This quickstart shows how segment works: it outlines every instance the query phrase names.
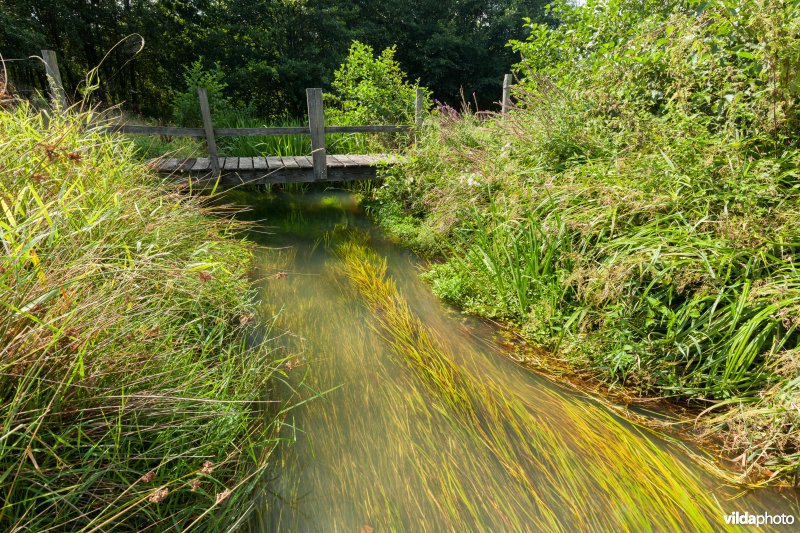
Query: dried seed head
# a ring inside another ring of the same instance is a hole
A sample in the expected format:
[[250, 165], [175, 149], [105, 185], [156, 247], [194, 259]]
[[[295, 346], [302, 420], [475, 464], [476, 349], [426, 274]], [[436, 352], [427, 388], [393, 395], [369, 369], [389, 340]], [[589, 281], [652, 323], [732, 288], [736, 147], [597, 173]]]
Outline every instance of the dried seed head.
[[194, 478], [196, 479], [192, 480], [190, 484], [191, 488], [191, 492], [194, 492], [200, 488], [201, 482], [200, 478]]
[[214, 466], [214, 465], [212, 461], [205, 461], [202, 466], [201, 472], [204, 474], [209, 474], [213, 472]]
[[229, 489], [226, 489], [220, 493], [219, 492], [216, 496], [216, 504], [219, 504], [230, 496], [231, 492]]
[[151, 470], [140, 478], [141, 483], [149, 483], [153, 481], [155, 477], [155, 472]]
[[151, 503], [159, 503], [165, 500], [168, 495], [169, 491], [167, 487], [161, 487], [148, 497], [148, 501]]

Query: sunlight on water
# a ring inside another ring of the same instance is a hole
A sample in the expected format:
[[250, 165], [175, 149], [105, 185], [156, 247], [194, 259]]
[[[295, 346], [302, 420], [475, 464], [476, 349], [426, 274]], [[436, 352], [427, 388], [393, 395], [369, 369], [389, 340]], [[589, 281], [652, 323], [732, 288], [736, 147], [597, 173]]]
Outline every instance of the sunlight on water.
[[723, 515], [735, 511], [800, 514], [778, 491], [751, 492], [743, 496], [687, 458], [690, 452], [681, 444], [624, 421], [606, 407], [514, 365], [493, 340], [495, 332], [488, 325], [461, 317], [441, 305], [417, 278], [413, 256], [384, 241], [359, 210], [354, 197], [341, 191], [261, 199], [253, 202], [253, 219], [262, 219], [259, 258], [265, 316], [278, 315], [271, 334], [280, 336], [288, 357], [283, 397], [310, 401], [291, 411], [282, 435], [293, 445], [284, 447], [268, 499], [253, 529], [305, 531], [436, 530], [713, 530], [725, 527]]

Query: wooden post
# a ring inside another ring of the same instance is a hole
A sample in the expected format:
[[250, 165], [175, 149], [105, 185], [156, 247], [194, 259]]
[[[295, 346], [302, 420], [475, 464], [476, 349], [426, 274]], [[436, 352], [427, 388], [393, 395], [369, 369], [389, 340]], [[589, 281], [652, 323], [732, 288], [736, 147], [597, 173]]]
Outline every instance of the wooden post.
[[51, 50], [41, 50], [42, 58], [45, 64], [46, 72], [50, 89], [51, 98], [54, 105], [62, 109], [66, 108], [66, 97], [58, 65], [57, 57], [55, 52]]
[[503, 83], [502, 106], [502, 113], [506, 114], [509, 110], [511, 102], [510, 97], [510, 91], [513, 79], [511, 74], [505, 74]]
[[421, 89], [416, 89], [415, 115], [415, 123], [417, 128], [421, 128], [423, 124], [424, 100], [424, 91]]
[[211, 118], [210, 107], [208, 101], [207, 92], [205, 87], [198, 87], [198, 94], [204, 130], [213, 174], [215, 177], [220, 175], [220, 170], [216, 144], [214, 134], [213, 124]]
[[315, 180], [327, 180], [327, 169], [326, 154], [324, 113], [322, 88], [307, 88], [307, 101], [309, 121], [309, 130], [311, 135], [312, 147], [312, 155]]

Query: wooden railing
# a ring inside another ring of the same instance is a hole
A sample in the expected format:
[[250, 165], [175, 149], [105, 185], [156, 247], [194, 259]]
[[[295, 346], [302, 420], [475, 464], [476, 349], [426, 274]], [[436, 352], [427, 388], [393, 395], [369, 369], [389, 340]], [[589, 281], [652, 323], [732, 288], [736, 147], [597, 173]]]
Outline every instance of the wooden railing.
[[[407, 125], [326, 126], [325, 122], [322, 89], [318, 88], [307, 88], [308, 127], [268, 127], [246, 128], [214, 128], [210, 111], [206, 89], [201, 87], [198, 92], [203, 128], [132, 125], [123, 124], [107, 127], [105, 130], [127, 134], [161, 135], [166, 136], [184, 136], [206, 139], [213, 175], [219, 175], [220, 169], [216, 143], [218, 137], [266, 136], [279, 135], [311, 135], [311, 140], [315, 180], [327, 180], [326, 149], [325, 135], [335, 133], [399, 133], [412, 131], [413, 126]], [[422, 126], [424, 93], [421, 89], [417, 89], [415, 103], [415, 123], [417, 127]]]
[[[220, 128], [213, 127], [206, 88], [198, 88], [198, 94], [203, 124], [203, 128], [167, 127], [163, 126], [123, 125], [106, 126], [104, 130], [129, 134], [197, 137], [206, 139], [213, 173], [219, 176], [220, 170], [216, 142], [216, 137], [236, 136], [305, 135], [311, 135], [314, 171], [316, 179], [325, 180], [327, 176], [325, 135], [332, 133], [397, 133], [410, 131], [414, 126], [405, 125], [325, 126], [322, 89], [318, 88], [306, 88], [309, 123], [307, 127]], [[51, 97], [56, 107], [66, 109], [67, 102], [59, 71], [56, 53], [50, 50], [41, 50], [51, 90]], [[505, 74], [503, 82], [503, 90], [501, 104], [501, 111], [504, 115], [511, 109], [511, 96], [512, 74]], [[418, 129], [422, 124], [424, 108], [424, 92], [417, 88], [415, 103], [415, 124]]]

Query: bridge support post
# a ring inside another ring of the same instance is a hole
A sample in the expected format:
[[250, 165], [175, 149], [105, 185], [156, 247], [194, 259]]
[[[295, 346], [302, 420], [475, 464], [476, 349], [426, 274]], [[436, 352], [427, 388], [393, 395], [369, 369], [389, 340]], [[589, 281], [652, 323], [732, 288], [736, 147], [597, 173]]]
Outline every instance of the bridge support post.
[[53, 104], [61, 109], [66, 109], [66, 95], [64, 90], [57, 59], [56, 53], [51, 50], [41, 50], [43, 60], [45, 64], [46, 74], [50, 88], [51, 97]]
[[208, 149], [213, 176], [216, 177], [220, 175], [220, 169], [217, 150], [214, 133], [213, 124], [211, 118], [210, 108], [207, 95], [207, 91], [205, 87], [198, 87], [198, 94], [203, 125]]
[[307, 100], [309, 123], [309, 128], [312, 144], [312, 157], [315, 180], [322, 181], [327, 180], [327, 165], [325, 135], [325, 127], [322, 88], [307, 88]]
[[513, 78], [511, 74], [505, 74], [503, 82], [502, 105], [502, 114], [505, 114], [509, 111], [511, 102], [510, 95], [510, 90], [512, 83]]

